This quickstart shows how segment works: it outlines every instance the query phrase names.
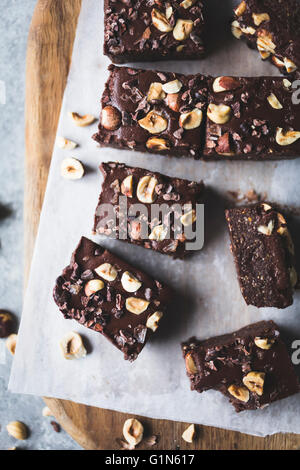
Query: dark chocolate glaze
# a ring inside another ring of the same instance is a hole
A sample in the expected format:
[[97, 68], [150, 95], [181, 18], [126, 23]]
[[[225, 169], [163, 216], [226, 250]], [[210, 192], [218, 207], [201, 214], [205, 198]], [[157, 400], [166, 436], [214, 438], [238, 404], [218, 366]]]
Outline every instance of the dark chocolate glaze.
[[[102, 108], [108, 105], [114, 106], [122, 114], [122, 124], [115, 130], [106, 130], [100, 123], [98, 133], [92, 137], [101, 145], [118, 148], [128, 148], [145, 152], [161, 153], [169, 155], [182, 156], [189, 155], [199, 159], [201, 149], [203, 145], [205, 119], [204, 118], [206, 106], [207, 80], [200, 74], [191, 76], [173, 73], [118, 67], [110, 65], [110, 76], [106, 84], [102, 99]], [[165, 138], [171, 148], [161, 151], [151, 150], [146, 147], [146, 143], [149, 138], [154, 136], [136, 122], [152, 110], [156, 111], [168, 120], [168, 128], [154, 137]], [[180, 107], [178, 112], [172, 111], [165, 101], [147, 102], [147, 94], [152, 83], [158, 82], [163, 84], [177, 79], [183, 84], [179, 93], [180, 97]], [[193, 110], [195, 108], [200, 108], [203, 112], [203, 117], [201, 125], [195, 129], [185, 130], [180, 127], [179, 118], [181, 113]]]
[[[225, 214], [228, 225], [231, 241], [231, 248], [234, 258], [241, 290], [247, 304], [259, 307], [270, 307], [285, 308], [293, 303], [293, 290], [291, 278], [294, 262], [293, 244], [285, 223], [280, 222], [282, 216], [275, 210], [267, 203], [260, 203], [246, 207], [242, 207], [226, 210]], [[261, 227], [270, 227], [270, 233], [266, 234], [261, 232]], [[282, 230], [286, 232], [282, 235], [278, 232]]]
[[[115, 63], [119, 63], [139, 61], [195, 59], [201, 59], [204, 55], [203, 37], [204, 29], [203, 6], [201, 1], [195, 0], [190, 8], [181, 7], [180, 2], [173, 0], [167, 2], [155, 0], [104, 0], [105, 23], [104, 42], [104, 53]], [[165, 15], [167, 5], [172, 7], [172, 15], [169, 19], [170, 25], [175, 26], [177, 19], [187, 19], [193, 21], [193, 31], [186, 40], [180, 41], [175, 39], [172, 32], [163, 32], [156, 28], [152, 21], [151, 12], [155, 8]]]
[[[300, 131], [300, 105], [293, 104], [292, 97], [294, 90], [291, 86], [285, 86], [283, 77], [263, 77], [257, 78], [229, 77], [229, 81], [234, 79], [235, 89], [221, 92], [213, 92], [213, 80], [211, 80], [209, 88], [209, 102], [217, 105], [224, 104], [230, 107], [230, 119], [225, 124], [216, 124], [207, 117], [206, 138], [204, 153], [206, 159], [241, 159], [270, 160], [300, 156], [300, 139], [289, 145], [279, 145], [276, 141], [277, 128], [282, 128], [284, 132], [289, 130]], [[272, 93], [283, 108], [275, 109], [269, 103], [268, 98]]]
[[[159, 252], [171, 255], [175, 258], [182, 258], [187, 254], [185, 238], [174, 232], [174, 218], [176, 215], [176, 211], [172, 212], [171, 208], [174, 204], [179, 205], [183, 208], [185, 204], [190, 204], [193, 209], [199, 204], [203, 202], [204, 185], [202, 181], [198, 183], [182, 179], [169, 177], [157, 172], [148, 171], [147, 169], [129, 167], [121, 163], [110, 162], [101, 164], [100, 168], [104, 176], [104, 180], [98, 203], [96, 210], [94, 222], [94, 231], [119, 238], [119, 226], [114, 230], [108, 226], [100, 223], [106, 214], [100, 215], [100, 207], [104, 204], [109, 203], [114, 205], [115, 211], [118, 211], [119, 201], [119, 197], [123, 195], [121, 191], [121, 185], [124, 179], [129, 175], [133, 175], [133, 186], [132, 197], [127, 197], [127, 204], [128, 212], [133, 204], [140, 204], [137, 194], [137, 186], [140, 179], [145, 176], [149, 175], [157, 180], [154, 203], [160, 205], [164, 204], [170, 208], [171, 217], [158, 220], [151, 221], [151, 204], [144, 204], [148, 212], [148, 234], [150, 234], [152, 229], [155, 225], [163, 224], [170, 227], [169, 236], [161, 241], [139, 238], [136, 229], [140, 227], [138, 221], [134, 222], [129, 219], [127, 227], [128, 236], [125, 241], [158, 251]], [[195, 231], [197, 220], [192, 224], [193, 231]], [[132, 224], [135, 224], [135, 228], [132, 233]], [[178, 219], [181, 214], [178, 213]], [[194, 240], [188, 240], [189, 243]]]
[[[218, 390], [230, 399], [237, 412], [261, 408], [275, 401], [292, 395], [300, 391], [299, 382], [286, 347], [280, 336], [279, 329], [273, 321], [262, 321], [247, 326], [233, 333], [211, 338], [203, 341], [192, 338], [182, 344], [182, 348], [184, 359], [190, 354], [198, 372], [197, 374], [187, 373], [191, 382], [191, 389], [200, 392], [211, 389]], [[249, 400], [245, 402], [239, 400], [227, 391], [230, 385], [243, 386], [243, 377], [252, 371], [265, 373], [263, 392], [261, 396], [249, 390]], [[261, 349], [253, 342], [256, 337], [269, 339], [272, 343], [270, 350]]]
[[[72, 256], [70, 265], [65, 268], [61, 276], [57, 278], [53, 293], [55, 302], [66, 319], [74, 319], [85, 326], [101, 333], [107, 338], [119, 349], [124, 353], [124, 358], [132, 361], [136, 359], [149, 337], [153, 334], [152, 330], [146, 327], [147, 320], [154, 312], [159, 311], [165, 313], [172, 296], [171, 290], [121, 259], [97, 244], [83, 236]], [[127, 297], [135, 297], [144, 299], [150, 302], [146, 310], [137, 316], [126, 309], [125, 302]], [[128, 271], [136, 277], [143, 284], [135, 293], [129, 293], [122, 287], [121, 278], [123, 271]], [[114, 266], [118, 272], [116, 279], [109, 282], [98, 276], [94, 269], [104, 263], [108, 263]], [[84, 288], [87, 282], [92, 279], [101, 279], [105, 285], [103, 289], [88, 297], [85, 293]]]
[[[251, 48], [257, 49], [257, 38], [268, 34], [275, 45], [274, 54], [271, 54], [267, 59], [276, 65], [276, 58], [283, 62], [284, 58], [291, 60], [297, 67], [297, 70], [289, 74], [283, 65], [277, 63], [277, 66], [281, 72], [294, 78], [298, 78], [300, 73], [300, 4], [299, 0], [244, 0], [246, 8], [242, 15], [239, 16], [235, 15], [235, 20], [244, 28], [255, 28], [255, 34], [248, 34], [243, 32], [241, 38], [244, 39]], [[266, 13], [270, 16], [270, 21], [263, 21], [259, 26], [255, 25], [252, 13]]]

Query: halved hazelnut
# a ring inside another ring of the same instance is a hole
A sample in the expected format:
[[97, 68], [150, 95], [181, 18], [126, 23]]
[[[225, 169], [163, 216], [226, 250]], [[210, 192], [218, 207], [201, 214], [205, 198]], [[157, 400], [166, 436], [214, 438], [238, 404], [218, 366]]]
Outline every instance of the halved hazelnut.
[[287, 58], [284, 58], [284, 65], [285, 67], [287, 72], [290, 73], [291, 73], [297, 70], [297, 68], [298, 68], [294, 62]]
[[257, 395], [262, 396], [263, 394], [263, 390], [265, 378], [265, 373], [261, 372], [257, 372], [251, 371], [244, 377], [243, 378], [243, 382], [246, 387], [252, 392], [256, 393]]
[[196, 211], [193, 209], [188, 212], [184, 214], [180, 217], [180, 222], [181, 220], [182, 225], [187, 226], [191, 225], [195, 222], [197, 217], [196, 216]]
[[138, 119], [138, 123], [142, 128], [146, 129], [149, 133], [153, 134], [157, 134], [162, 132], [166, 130], [168, 126], [168, 122], [167, 119], [166, 119], [156, 112], [152, 110], [143, 118], [139, 120]]
[[268, 13], [253, 13], [252, 16], [253, 20], [255, 25], [258, 26], [263, 22], [268, 21], [270, 21], [270, 17]]
[[179, 112], [180, 102], [181, 97], [180, 94], [176, 93], [169, 93], [167, 96], [167, 106], [175, 112]]
[[234, 90], [240, 87], [240, 84], [239, 80], [234, 77], [226, 76], [220, 76], [215, 79], [213, 83], [213, 91], [217, 93], [219, 92], [228, 91]]
[[134, 275], [127, 271], [125, 271], [122, 276], [121, 278], [121, 282], [124, 289], [125, 290], [128, 292], [136, 292], [142, 285], [142, 284]]
[[154, 8], [151, 13], [152, 21], [153, 24], [159, 31], [164, 32], [168, 32], [172, 31], [173, 27], [172, 26], [164, 14], [155, 8]]
[[61, 176], [67, 179], [73, 180], [80, 179], [83, 177], [84, 173], [84, 168], [81, 162], [74, 158], [70, 157], [64, 159], [61, 164]]
[[150, 241], [151, 240], [162, 241], [166, 238], [168, 231], [167, 227], [166, 227], [163, 225], [158, 225], [154, 227], [149, 236]]
[[259, 232], [265, 235], [270, 236], [272, 234], [274, 227], [274, 221], [272, 220], [270, 220], [268, 224], [269, 225], [259, 225], [257, 229], [258, 231]]
[[186, 368], [188, 373], [194, 375], [198, 374], [198, 371], [191, 352], [188, 352], [185, 357], [185, 362]]
[[246, 2], [243, 0], [236, 8], [234, 11], [235, 15], [238, 17], [242, 15], [246, 10]]
[[161, 151], [170, 149], [170, 144], [166, 139], [162, 138], [154, 137], [152, 137], [148, 139], [146, 143], [146, 147], [151, 150]]
[[281, 103], [280, 103], [278, 99], [275, 95], [276, 94], [271, 93], [267, 98], [268, 101], [272, 108], [273, 107], [275, 109], [282, 109], [283, 107]]
[[218, 105], [211, 103], [208, 107], [207, 111], [207, 115], [211, 121], [217, 124], [224, 124], [228, 122], [231, 116], [231, 108], [228, 106], [224, 104], [220, 104]]
[[183, 129], [188, 130], [194, 129], [200, 126], [202, 119], [203, 114], [201, 110], [195, 107], [192, 111], [184, 113], [181, 114], [179, 120], [179, 124]]
[[249, 401], [250, 396], [249, 392], [247, 388], [242, 386], [238, 386], [234, 384], [228, 387], [228, 392], [237, 399], [245, 403]]
[[157, 179], [156, 178], [149, 175], [146, 175], [140, 179], [137, 188], [137, 197], [141, 202], [146, 203], [153, 203], [156, 197], [155, 188], [158, 183]]
[[104, 282], [98, 279], [93, 279], [89, 281], [86, 284], [84, 290], [87, 297], [88, 295], [88, 297], [101, 290], [104, 288]]
[[119, 128], [121, 124], [121, 114], [118, 109], [111, 105], [107, 105], [109, 106], [106, 106], [102, 109], [100, 121], [102, 126], [107, 130], [113, 131]]
[[264, 211], [266, 211], [266, 212], [272, 209], [272, 208], [269, 204], [265, 203], [262, 203], [262, 208], [263, 206]]
[[6, 346], [7, 348], [13, 356], [15, 353], [15, 351], [17, 343], [17, 334], [10, 334], [7, 339], [6, 342]]
[[158, 82], [154, 82], [150, 84], [149, 90], [147, 96], [147, 101], [158, 100], [163, 100], [165, 97], [166, 96], [164, 91], [163, 88], [162, 83]]
[[123, 426], [123, 433], [124, 437], [129, 444], [131, 445], [132, 449], [142, 441], [144, 429], [142, 424], [138, 420], [134, 418], [131, 418], [126, 420]]
[[177, 79], [174, 80], [169, 82], [168, 82], [162, 85], [162, 88], [165, 93], [170, 94], [178, 93], [181, 89], [182, 87], [182, 83]]
[[156, 311], [149, 317], [148, 318], [146, 323], [146, 327], [150, 329], [154, 332], [157, 330], [160, 321], [163, 316], [163, 313], [160, 311]]
[[283, 84], [285, 88], [290, 88], [292, 85], [292, 83], [288, 80], [287, 79], [283, 79]]
[[122, 181], [121, 186], [121, 192], [127, 197], [133, 198], [133, 176], [131, 175], [129, 175]]
[[274, 339], [268, 338], [255, 337], [254, 342], [257, 347], [264, 350], [268, 350], [271, 348], [275, 341]]
[[186, 9], [190, 8], [194, 4], [196, 0], [183, 0], [180, 4], [180, 6]]
[[298, 275], [294, 267], [291, 267], [289, 270], [290, 280], [291, 286], [294, 288], [296, 285], [298, 281]]
[[81, 337], [78, 333], [74, 332], [69, 332], [64, 336], [60, 342], [60, 345], [64, 358], [69, 360], [78, 359], [86, 356], [87, 352], [83, 344], [82, 338]]
[[276, 45], [274, 44], [272, 34], [264, 29], [258, 32], [257, 45], [258, 50], [268, 52], [272, 54], [275, 54]]
[[22, 440], [26, 440], [28, 436], [28, 429], [26, 425], [22, 422], [18, 421], [14, 421], [9, 423], [6, 427], [8, 434], [15, 438], [15, 439]]
[[254, 28], [250, 26], [249, 26], [245, 28], [241, 26], [240, 27], [241, 31], [245, 34], [247, 34], [254, 35], [256, 32], [255, 28]]
[[193, 21], [191, 20], [182, 19], [178, 19], [175, 26], [173, 30], [173, 35], [176, 40], [181, 41], [186, 40], [190, 35], [192, 31], [193, 27]]
[[60, 136], [59, 135], [56, 139], [56, 144], [59, 148], [63, 149], [72, 150], [77, 147], [77, 143], [74, 142], [70, 140]]
[[183, 440], [188, 443], [192, 443], [194, 439], [195, 435], [195, 426], [196, 425], [192, 424], [183, 432], [182, 437]]
[[92, 124], [95, 120], [96, 118], [92, 115], [88, 114], [84, 115], [83, 116], [75, 112], [69, 112], [69, 115], [73, 121], [76, 126], [83, 127]]
[[234, 20], [231, 24], [231, 31], [233, 35], [236, 39], [240, 39], [242, 35], [242, 32], [239, 24], [237, 20]]
[[297, 141], [300, 137], [300, 133], [299, 131], [289, 130], [284, 132], [283, 129], [278, 127], [276, 131], [276, 141], [279, 145], [284, 146], [290, 145]]
[[94, 270], [99, 276], [106, 280], [111, 282], [115, 280], [117, 276], [117, 271], [114, 266], [113, 266], [109, 263], [103, 263], [95, 269]]
[[130, 297], [126, 299], [126, 309], [130, 312], [134, 314], [139, 315], [145, 311], [148, 307], [150, 302], [140, 298], [132, 297]]

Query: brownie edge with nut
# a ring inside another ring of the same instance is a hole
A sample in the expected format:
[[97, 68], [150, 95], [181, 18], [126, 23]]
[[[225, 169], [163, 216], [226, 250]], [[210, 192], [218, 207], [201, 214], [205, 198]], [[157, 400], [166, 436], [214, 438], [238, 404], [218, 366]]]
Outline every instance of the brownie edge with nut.
[[225, 211], [231, 242], [231, 250], [234, 258], [241, 291], [247, 304], [259, 307], [268, 307], [285, 308], [293, 303], [293, 290], [297, 283], [297, 273], [295, 269], [294, 250], [294, 245], [289, 232], [285, 218], [268, 203], [263, 202], [249, 206], [233, 208]]
[[207, 78], [200, 74], [192, 75], [185, 75], [177, 73], [119, 67], [110, 64], [108, 69], [110, 73], [101, 99], [102, 107], [98, 131], [93, 137], [101, 146], [163, 154], [181, 157], [188, 156], [200, 159], [203, 146], [206, 108], [207, 100]]
[[299, 381], [292, 363], [287, 347], [281, 338], [281, 334], [277, 325], [272, 321], [262, 321], [247, 326], [233, 333], [215, 337], [200, 341], [193, 337], [181, 345], [187, 373], [191, 384], [191, 389], [201, 392], [211, 389], [219, 391], [228, 398], [237, 412], [248, 410], [262, 409], [275, 401], [294, 395], [300, 391]]
[[[177, 258], [182, 258], [190, 253], [189, 244], [195, 245], [197, 239], [198, 227], [202, 222], [198, 214], [198, 204], [203, 203], [204, 193], [204, 185], [202, 181], [198, 182], [190, 181], [184, 179], [171, 177], [141, 168], [128, 166], [122, 163], [114, 162], [101, 163], [100, 168], [104, 178], [94, 220], [94, 232], [123, 240]], [[126, 201], [127, 213], [122, 217], [120, 213], [121, 198]], [[113, 211], [112, 217], [108, 217], [104, 209], [108, 203]], [[142, 202], [144, 210], [137, 216], [135, 208], [140, 207]], [[158, 209], [154, 211], [154, 207]]]
[[204, 49], [203, 36], [204, 30], [203, 3], [199, 0], [170, 0], [166, 2], [158, 0], [104, 0], [104, 53], [115, 63], [143, 61], [200, 59], [204, 56]]
[[86, 238], [82, 237], [71, 258], [71, 262], [63, 271], [62, 275], [57, 278], [53, 293], [55, 302], [66, 319], [74, 319], [84, 326], [102, 334], [124, 353], [124, 358], [131, 361], [135, 360], [148, 340], [156, 330], [172, 299], [172, 293], [170, 289], [116, 256], [106, 249]]

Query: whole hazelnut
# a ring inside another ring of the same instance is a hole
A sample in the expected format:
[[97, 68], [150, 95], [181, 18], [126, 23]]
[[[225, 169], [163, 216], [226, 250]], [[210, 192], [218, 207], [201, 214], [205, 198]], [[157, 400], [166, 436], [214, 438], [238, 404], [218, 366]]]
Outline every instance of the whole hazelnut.
[[13, 318], [11, 314], [5, 311], [1, 310], [0, 311], [0, 338], [5, 338], [9, 336], [12, 333], [13, 329]]
[[114, 130], [118, 129], [121, 123], [121, 115], [119, 111], [114, 106], [108, 105], [102, 109], [101, 118], [101, 125], [107, 130]]

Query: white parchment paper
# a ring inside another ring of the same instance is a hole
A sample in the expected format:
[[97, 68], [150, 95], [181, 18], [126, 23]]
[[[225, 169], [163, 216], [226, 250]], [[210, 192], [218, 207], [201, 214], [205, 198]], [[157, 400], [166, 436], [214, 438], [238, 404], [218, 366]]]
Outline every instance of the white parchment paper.
[[[100, 99], [107, 76], [106, 69], [110, 61], [102, 55], [103, 17], [99, 0], [84, 0], [78, 26], [71, 69], [64, 97], [58, 130], [58, 134], [78, 142], [80, 146], [71, 152], [55, 148], [53, 156], [19, 334], [17, 350], [8, 387], [14, 392], [67, 399], [90, 405], [158, 418], [163, 418], [216, 426], [258, 435], [265, 435], [277, 432], [300, 432], [300, 394], [276, 403], [266, 409], [236, 414], [226, 398], [214, 391], [199, 394], [191, 391], [181, 354], [180, 342], [193, 335], [203, 338], [228, 332], [262, 319], [273, 319], [300, 338], [299, 306], [299, 294], [295, 295], [294, 305], [282, 311], [270, 308], [260, 310], [245, 305], [238, 286], [224, 218], [222, 198], [228, 190], [267, 192], [268, 199], [292, 206], [300, 205], [299, 173], [300, 160], [258, 163], [252, 162], [205, 162], [109, 149], [99, 149], [91, 137], [97, 125], [81, 128], [75, 127], [68, 116], [68, 110], [99, 115]], [[82, 234], [90, 237], [94, 212], [102, 180], [98, 167], [101, 161], [117, 160], [175, 176], [196, 180], [203, 179], [207, 186], [214, 189], [216, 199], [206, 210], [206, 242], [203, 250], [184, 262], [119, 241], [105, 239], [101, 242], [118, 254], [177, 289], [183, 300], [133, 364], [124, 361], [121, 353], [102, 336], [83, 327], [74, 321], [64, 320], [52, 298], [52, 291], [56, 277], [69, 262], [71, 254]], [[218, 75], [228, 74], [245, 75], [276, 74], [272, 66], [259, 60], [258, 54], [231, 37], [228, 24], [232, 6], [230, 1], [210, 0], [211, 20], [209, 39], [212, 49], [209, 57], [203, 61], [147, 63], [144, 67], [188, 73], [202, 72]], [[59, 346], [60, 338], [70, 330], [80, 332], [93, 350], [84, 360], [67, 361], [62, 357]], [[84, 178], [75, 182], [64, 180], [60, 175], [60, 163], [65, 156], [74, 156], [80, 159], [88, 170]]]

